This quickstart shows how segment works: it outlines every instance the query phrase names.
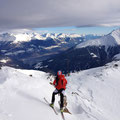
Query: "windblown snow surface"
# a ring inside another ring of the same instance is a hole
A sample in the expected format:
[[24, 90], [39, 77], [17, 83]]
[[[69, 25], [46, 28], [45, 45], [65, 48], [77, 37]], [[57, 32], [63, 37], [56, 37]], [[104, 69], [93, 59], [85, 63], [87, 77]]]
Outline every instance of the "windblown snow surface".
[[[120, 107], [120, 61], [116, 61], [118, 62], [113, 62], [106, 65], [107, 66], [87, 70], [78, 72], [76, 73], [71, 73], [70, 76], [66, 77], [68, 81], [66, 92], [68, 102], [68, 106], [67, 106], [69, 110], [72, 114], [64, 113], [65, 117], [66, 120], [120, 120], [120, 113], [119, 115]], [[51, 97], [52, 93], [55, 88], [48, 83], [52, 80], [53, 80], [53, 77], [50, 77], [48, 73], [46, 73], [38, 71], [28, 70], [24, 70], [16, 69], [8, 67], [2, 67], [2, 69], [0, 69], [0, 120], [62, 120], [60, 112], [58, 102], [59, 98], [58, 94], [56, 97], [55, 108], [57, 110], [58, 114], [57, 116], [52, 109], [47, 105], [43, 98], [45, 97], [48, 101], [51, 101]]]

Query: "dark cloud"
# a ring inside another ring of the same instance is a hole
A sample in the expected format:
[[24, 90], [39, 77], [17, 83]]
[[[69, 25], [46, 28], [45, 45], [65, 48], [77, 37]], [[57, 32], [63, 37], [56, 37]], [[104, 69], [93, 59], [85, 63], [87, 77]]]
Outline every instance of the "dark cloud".
[[97, 26], [104, 25], [109, 26], [120, 25], [120, 1], [118, 0], [0, 0], [0, 29], [4, 29], [21, 28], [27, 28], [44, 27], [73, 26]]

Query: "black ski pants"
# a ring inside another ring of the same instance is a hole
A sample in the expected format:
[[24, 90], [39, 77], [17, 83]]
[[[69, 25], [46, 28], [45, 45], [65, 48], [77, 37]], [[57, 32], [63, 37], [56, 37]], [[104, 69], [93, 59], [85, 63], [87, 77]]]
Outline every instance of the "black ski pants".
[[63, 108], [64, 95], [64, 89], [57, 90], [57, 88], [52, 94], [52, 101], [51, 101], [54, 105], [55, 99], [55, 95], [60, 94], [60, 108]]

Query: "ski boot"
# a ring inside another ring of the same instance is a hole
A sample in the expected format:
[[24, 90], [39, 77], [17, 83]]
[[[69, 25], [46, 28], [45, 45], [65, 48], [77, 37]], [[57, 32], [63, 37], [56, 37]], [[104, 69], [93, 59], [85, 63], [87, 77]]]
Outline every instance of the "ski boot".
[[54, 105], [52, 102], [50, 105], [49, 103], [50, 107], [52, 107], [53, 109]]
[[64, 109], [62, 108], [60, 108], [60, 112], [63, 113], [64, 111]]

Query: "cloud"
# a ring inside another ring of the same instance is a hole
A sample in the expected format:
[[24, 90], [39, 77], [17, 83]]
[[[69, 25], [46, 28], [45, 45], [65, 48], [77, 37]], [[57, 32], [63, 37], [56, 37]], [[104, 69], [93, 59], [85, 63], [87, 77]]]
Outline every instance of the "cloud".
[[16, 29], [23, 28], [21, 29], [27, 28], [27, 29], [43, 27], [53, 27], [72, 26], [99, 26], [103, 25], [112, 26], [119, 26], [120, 24], [120, 0], [0, 0], [0, 28], [1, 30], [10, 29]]

